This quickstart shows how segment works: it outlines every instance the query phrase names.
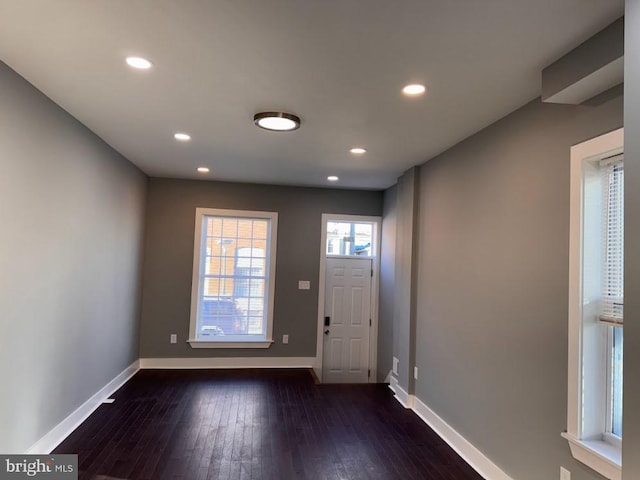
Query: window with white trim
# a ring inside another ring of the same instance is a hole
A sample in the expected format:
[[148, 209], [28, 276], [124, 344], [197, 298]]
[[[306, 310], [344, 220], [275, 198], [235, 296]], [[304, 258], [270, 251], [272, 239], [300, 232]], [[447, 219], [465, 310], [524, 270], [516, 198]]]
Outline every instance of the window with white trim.
[[562, 435], [568, 439], [574, 457], [610, 479], [616, 480], [621, 478], [623, 323], [624, 286], [624, 183], [623, 130], [621, 129], [572, 147], [571, 155], [571, 211], [569, 309], [569, 367], [567, 432]]
[[272, 342], [273, 307], [276, 257], [277, 213], [273, 212], [227, 210], [198, 208], [196, 212], [190, 329], [190, 344], [196, 348], [268, 348]]

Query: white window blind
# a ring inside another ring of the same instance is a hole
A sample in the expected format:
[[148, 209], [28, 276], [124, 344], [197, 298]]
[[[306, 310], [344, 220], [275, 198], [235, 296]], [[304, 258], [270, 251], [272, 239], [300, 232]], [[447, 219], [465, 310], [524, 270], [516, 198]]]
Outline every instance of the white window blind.
[[624, 278], [623, 274], [624, 262], [624, 167], [622, 155], [610, 158], [601, 161], [601, 167], [604, 178], [603, 199], [603, 230], [602, 237], [603, 241], [602, 292], [601, 298], [600, 321], [616, 324], [622, 324], [623, 320], [624, 288]]

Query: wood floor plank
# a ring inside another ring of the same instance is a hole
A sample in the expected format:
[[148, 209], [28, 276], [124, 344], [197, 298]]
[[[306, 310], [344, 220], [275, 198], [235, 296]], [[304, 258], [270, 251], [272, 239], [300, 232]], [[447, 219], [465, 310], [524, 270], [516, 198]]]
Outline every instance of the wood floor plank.
[[397, 404], [386, 385], [316, 385], [307, 370], [143, 370], [113, 395], [115, 402], [100, 407], [56, 449], [54, 453], [79, 453], [79, 480], [121, 479], [126, 480], [394, 480], [398, 479], [435, 480], [483, 480], [480, 476], [414, 414]]

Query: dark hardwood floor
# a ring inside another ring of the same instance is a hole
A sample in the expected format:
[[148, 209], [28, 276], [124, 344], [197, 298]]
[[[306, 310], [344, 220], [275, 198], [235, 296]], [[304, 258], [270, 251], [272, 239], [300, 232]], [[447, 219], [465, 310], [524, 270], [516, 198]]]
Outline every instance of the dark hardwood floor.
[[324, 480], [388, 479], [483, 480], [414, 414], [399, 405], [386, 385], [315, 385], [307, 370], [146, 370], [140, 372], [114, 395], [115, 403], [103, 405], [56, 449], [55, 453], [78, 453], [80, 480], [143, 479], [225, 480], [229, 479]]

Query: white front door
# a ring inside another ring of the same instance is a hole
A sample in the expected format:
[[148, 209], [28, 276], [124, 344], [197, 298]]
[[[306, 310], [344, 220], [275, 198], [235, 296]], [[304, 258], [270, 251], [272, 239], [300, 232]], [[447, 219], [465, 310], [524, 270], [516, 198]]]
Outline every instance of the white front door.
[[371, 278], [372, 264], [371, 259], [351, 258], [326, 258], [325, 317], [329, 317], [328, 324], [325, 318], [323, 360], [323, 383], [367, 383], [369, 375], [369, 356], [371, 297]]

